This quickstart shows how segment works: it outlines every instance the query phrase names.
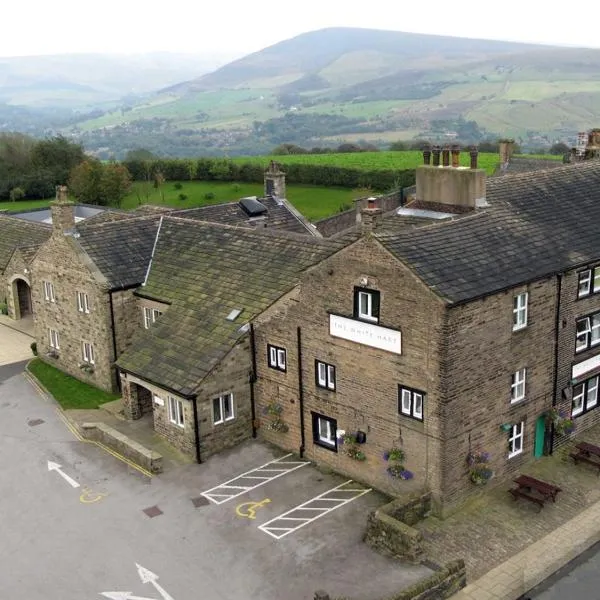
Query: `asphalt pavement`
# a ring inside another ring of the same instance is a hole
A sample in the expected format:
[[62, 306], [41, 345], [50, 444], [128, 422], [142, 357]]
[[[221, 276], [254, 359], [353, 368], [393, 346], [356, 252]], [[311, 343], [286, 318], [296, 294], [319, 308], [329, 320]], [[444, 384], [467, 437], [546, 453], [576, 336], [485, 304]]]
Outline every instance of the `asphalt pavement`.
[[528, 595], [531, 600], [595, 600], [600, 598], [600, 544], [591, 548], [539, 586]]
[[[82, 600], [105, 597], [115, 600], [234, 600], [310, 600], [317, 589], [326, 589], [331, 595], [372, 600], [389, 596], [431, 572], [423, 566], [406, 565], [374, 553], [362, 541], [367, 513], [385, 500], [374, 492], [342, 492], [349, 500], [330, 512], [323, 513], [321, 507], [334, 504], [328, 499], [307, 505], [319, 518], [299, 520], [286, 530], [278, 519], [293, 508], [344, 484], [346, 479], [319, 472], [311, 466], [285, 465], [286, 473], [274, 461], [294, 461], [255, 441], [211, 459], [202, 465], [186, 465], [150, 479], [93, 444], [80, 441], [68, 430], [54, 401], [42, 397], [21, 373], [24, 362], [0, 367], [0, 533], [0, 598], [18, 600]], [[248, 471], [251, 479], [229, 481]], [[352, 483], [347, 489], [361, 489]]]

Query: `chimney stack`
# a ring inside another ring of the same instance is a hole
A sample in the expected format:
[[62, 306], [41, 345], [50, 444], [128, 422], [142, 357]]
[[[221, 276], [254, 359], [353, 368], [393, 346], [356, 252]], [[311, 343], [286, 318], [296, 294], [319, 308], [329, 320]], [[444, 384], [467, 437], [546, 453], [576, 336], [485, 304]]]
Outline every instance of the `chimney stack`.
[[458, 168], [460, 164], [460, 147], [458, 144], [454, 144], [451, 149], [452, 161], [452, 167], [454, 168]]
[[510, 139], [503, 139], [499, 141], [499, 149], [500, 161], [501, 165], [508, 164], [512, 155], [514, 151], [514, 140]]
[[74, 203], [68, 200], [68, 191], [66, 186], [56, 186], [56, 199], [50, 203], [53, 231], [53, 235], [61, 236], [73, 230], [75, 225]]
[[450, 149], [448, 145], [447, 145], [443, 147], [442, 156], [442, 163], [443, 167], [448, 167], [450, 164]]
[[478, 167], [478, 150], [476, 146], [471, 146], [470, 151], [470, 168], [473, 169], [477, 169]]
[[423, 153], [424, 165], [430, 165], [431, 163], [431, 157], [432, 151], [431, 153], [431, 148], [429, 145], [425, 145], [423, 149]]
[[433, 153], [433, 166], [435, 167], [439, 167], [440, 165], [440, 154], [441, 150], [439, 145], [434, 145], [432, 153]]
[[377, 198], [373, 197], [367, 198], [367, 206], [361, 210], [361, 227], [363, 235], [374, 231], [379, 225], [383, 211], [378, 204]]

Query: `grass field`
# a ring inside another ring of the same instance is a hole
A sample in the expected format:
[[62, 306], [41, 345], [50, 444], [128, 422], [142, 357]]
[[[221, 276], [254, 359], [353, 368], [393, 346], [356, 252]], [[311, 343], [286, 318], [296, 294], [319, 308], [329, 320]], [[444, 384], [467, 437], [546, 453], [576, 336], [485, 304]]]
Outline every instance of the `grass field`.
[[[245, 196], [261, 196], [264, 192], [262, 184], [192, 181], [181, 182], [181, 189], [176, 188], [176, 182], [168, 181], [158, 191], [150, 184], [135, 181], [131, 191], [122, 203], [122, 208], [129, 210], [137, 208], [141, 204], [153, 204], [187, 208], [202, 206], [212, 204], [236, 201]], [[301, 186], [287, 185], [288, 199], [308, 220], [314, 221], [330, 216], [352, 205], [352, 200], [360, 196], [360, 192], [342, 188], [328, 188], [312, 186]], [[50, 200], [33, 200], [35, 201], [0, 202], [0, 210], [20, 211], [47, 206]], [[188, 197], [184, 200], [180, 200], [181, 193]], [[212, 193], [214, 197], [205, 197]]]
[[[330, 154], [307, 154], [276, 156], [242, 157], [231, 159], [235, 162], [241, 163], [246, 162], [257, 163], [266, 166], [270, 160], [275, 160], [285, 165], [290, 163], [328, 165], [365, 170], [393, 170], [414, 169], [423, 163], [422, 153], [418, 151], [405, 151], [401, 152], [389, 151], [369, 152]], [[488, 174], [492, 174], [498, 164], [498, 153], [480, 153], [479, 158], [479, 167], [485, 169]], [[461, 165], [467, 167], [470, 163], [469, 152], [463, 151], [461, 155]]]
[[44, 362], [40, 358], [35, 358], [28, 365], [29, 371], [41, 382], [44, 387], [57, 401], [63, 409], [95, 409], [100, 405], [120, 397], [89, 385], [83, 382]]

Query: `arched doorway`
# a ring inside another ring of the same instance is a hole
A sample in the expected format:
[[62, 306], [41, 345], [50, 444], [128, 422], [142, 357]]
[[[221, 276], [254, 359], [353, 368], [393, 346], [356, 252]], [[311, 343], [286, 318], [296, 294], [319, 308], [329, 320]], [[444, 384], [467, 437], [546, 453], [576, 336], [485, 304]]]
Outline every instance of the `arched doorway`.
[[13, 294], [15, 314], [15, 319], [21, 319], [30, 317], [33, 313], [31, 294], [31, 288], [27, 281], [21, 278], [18, 278], [13, 281]]

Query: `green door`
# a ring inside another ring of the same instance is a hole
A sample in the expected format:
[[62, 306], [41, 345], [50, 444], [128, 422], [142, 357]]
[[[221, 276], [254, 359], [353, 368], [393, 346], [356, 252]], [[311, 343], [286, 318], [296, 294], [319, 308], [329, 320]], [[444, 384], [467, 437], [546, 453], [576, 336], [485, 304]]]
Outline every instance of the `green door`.
[[534, 456], [537, 458], [542, 457], [544, 449], [545, 431], [545, 416], [541, 415], [536, 421], [535, 442], [534, 452]]

